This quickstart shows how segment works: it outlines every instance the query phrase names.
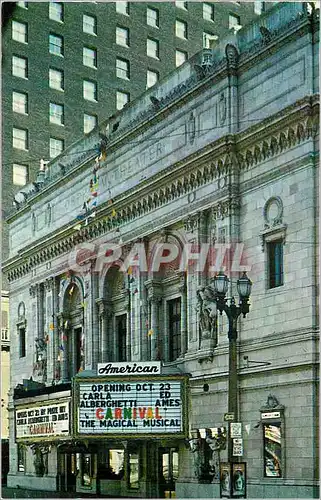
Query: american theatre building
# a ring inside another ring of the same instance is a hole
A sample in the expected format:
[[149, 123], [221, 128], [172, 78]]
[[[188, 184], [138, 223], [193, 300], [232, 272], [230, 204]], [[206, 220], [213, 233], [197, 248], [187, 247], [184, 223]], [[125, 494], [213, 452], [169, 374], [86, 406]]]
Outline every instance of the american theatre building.
[[9, 217], [10, 255], [4, 266], [10, 285], [11, 383], [9, 398], [10, 442], [9, 487], [142, 498], [169, 497], [217, 498], [223, 496], [262, 498], [318, 498], [317, 438], [318, 296], [317, 288], [318, 164], [319, 100], [318, 63], [319, 11], [301, 2], [280, 2], [250, 25], [192, 58], [163, 80], [48, 163], [41, 162], [38, 178], [15, 196], [13, 214]]

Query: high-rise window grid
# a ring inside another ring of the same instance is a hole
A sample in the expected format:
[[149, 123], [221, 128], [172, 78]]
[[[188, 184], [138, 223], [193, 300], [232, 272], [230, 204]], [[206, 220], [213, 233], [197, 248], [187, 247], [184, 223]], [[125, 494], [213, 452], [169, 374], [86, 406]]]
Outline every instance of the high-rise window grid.
[[64, 106], [56, 103], [50, 102], [49, 107], [49, 119], [51, 123], [59, 125], [63, 125], [64, 123]]
[[158, 40], [150, 39], [152, 38], [147, 38], [147, 55], [150, 57], [157, 59], [159, 59], [159, 44]]
[[264, 10], [264, 2], [262, 1], [254, 1], [254, 13], [258, 15], [262, 14], [262, 13]]
[[130, 94], [125, 92], [119, 91], [117, 91], [116, 94], [116, 106], [117, 110], [121, 110], [130, 100]]
[[49, 72], [49, 84], [50, 88], [57, 90], [63, 91], [64, 89], [64, 74], [62, 70], [55, 69], [50, 67]]
[[64, 141], [61, 139], [59, 139], [51, 137], [49, 143], [49, 152], [50, 158], [54, 158], [60, 154], [61, 154], [64, 149]]
[[188, 2], [186, 1], [175, 1], [175, 3], [176, 7], [181, 9], [186, 10], [188, 9]]
[[63, 37], [54, 34], [50, 34], [49, 37], [49, 51], [51, 54], [63, 56], [64, 51], [63, 42]]
[[14, 128], [13, 129], [13, 147], [17, 149], [24, 150], [28, 150], [28, 131], [24, 129]]
[[127, 1], [117, 1], [115, 2], [116, 12], [125, 15], [129, 15], [129, 2]]
[[93, 101], [96, 102], [97, 100], [97, 83], [92, 81], [86, 80], [84, 80], [83, 83], [83, 96], [85, 100]]
[[22, 78], [28, 78], [28, 62], [26, 58], [25, 57], [13, 56], [12, 59], [12, 74], [15, 76]]
[[150, 26], [157, 28], [159, 27], [159, 13], [158, 9], [149, 7], [147, 7], [147, 24]]
[[28, 114], [28, 95], [25, 93], [13, 91], [12, 94], [12, 110], [17, 113], [24, 114]]
[[64, 18], [63, 8], [63, 4], [58, 2], [54, 2], [50, 1], [49, 4], [49, 19], [59, 22], [63, 22]]
[[203, 19], [209, 21], [214, 21], [214, 5], [209, 3], [203, 3]]
[[237, 27], [241, 25], [240, 18], [241, 17], [235, 14], [229, 14], [229, 29]]
[[15, 21], [13, 19], [12, 24], [12, 39], [19, 42], [23, 43], [27, 43], [28, 41], [28, 28], [26, 23]]
[[83, 32], [89, 34], [93, 35], [97, 35], [97, 20], [95, 16], [84, 14], [83, 17]]
[[97, 117], [96, 115], [92, 115], [85, 113], [84, 116], [84, 133], [86, 134], [90, 132], [97, 126]]
[[87, 47], [83, 47], [83, 64], [86, 66], [96, 69], [97, 67], [97, 50], [92, 48]]
[[19, 186], [23, 186], [27, 184], [28, 180], [28, 166], [19, 164], [13, 164], [13, 168], [12, 172], [13, 178], [13, 184]]
[[153, 86], [157, 83], [159, 79], [159, 75], [158, 72], [151, 70], [147, 70], [147, 81], [146, 88], [149, 88]]
[[176, 19], [175, 26], [175, 30], [176, 36], [182, 39], [187, 39], [187, 23], [183, 21], [177, 20]]
[[212, 33], [204, 32], [203, 33], [203, 47], [206, 48], [212, 48], [212, 47], [215, 42], [219, 38], [218, 35], [213, 35]]
[[12, 172], [13, 176], [13, 184], [19, 186], [23, 186], [27, 184], [28, 180], [28, 166], [19, 164], [13, 164], [13, 168]]
[[129, 61], [121, 58], [117, 58], [116, 61], [116, 76], [119, 78], [126, 79], [124, 80], [129, 80], [130, 76], [130, 66]]
[[117, 26], [116, 29], [116, 44], [126, 47], [129, 47], [129, 30], [130, 29]]
[[182, 65], [188, 58], [188, 54], [184, 51], [179, 50], [177, 49], [175, 53], [175, 59], [176, 67], [178, 67]]

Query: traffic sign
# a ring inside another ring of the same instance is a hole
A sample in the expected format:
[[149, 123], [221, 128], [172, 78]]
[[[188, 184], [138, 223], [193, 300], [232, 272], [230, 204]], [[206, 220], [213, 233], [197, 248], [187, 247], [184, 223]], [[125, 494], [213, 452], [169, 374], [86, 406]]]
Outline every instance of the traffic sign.
[[225, 413], [224, 416], [224, 421], [231, 421], [235, 420], [235, 416], [234, 413], [230, 412], [231, 413]]

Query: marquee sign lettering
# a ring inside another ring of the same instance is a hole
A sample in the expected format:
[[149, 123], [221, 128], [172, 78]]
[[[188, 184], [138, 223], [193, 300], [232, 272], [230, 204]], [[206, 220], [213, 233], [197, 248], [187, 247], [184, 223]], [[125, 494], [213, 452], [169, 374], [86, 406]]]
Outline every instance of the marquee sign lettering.
[[170, 434], [185, 433], [187, 425], [184, 425], [185, 399], [184, 381], [180, 379], [162, 378], [151, 378], [141, 381], [140, 377], [132, 378], [125, 381], [119, 377], [114, 379], [105, 378], [103, 382], [95, 380], [91, 381], [75, 380], [77, 399], [75, 406], [76, 433], [83, 436], [114, 434], [121, 436], [127, 434], [133, 435], [152, 434]]
[[70, 420], [69, 409], [69, 401], [65, 400], [58, 403], [48, 405], [38, 406], [22, 407], [16, 408], [15, 414], [16, 432], [16, 439], [26, 439], [44, 437], [65, 436], [69, 436], [69, 424]]
[[158, 360], [154, 362], [110, 362], [102, 364], [98, 363], [98, 375], [109, 376], [122, 375], [156, 375], [161, 373], [161, 364]]

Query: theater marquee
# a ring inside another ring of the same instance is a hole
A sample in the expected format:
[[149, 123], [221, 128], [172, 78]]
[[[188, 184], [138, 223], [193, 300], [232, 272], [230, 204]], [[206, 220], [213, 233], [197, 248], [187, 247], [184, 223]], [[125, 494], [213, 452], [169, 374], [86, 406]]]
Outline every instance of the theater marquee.
[[75, 433], [79, 436], [95, 436], [99, 437], [107, 435], [140, 437], [149, 435], [160, 436], [164, 435], [187, 436], [186, 387], [186, 377], [167, 377], [163, 376], [145, 377], [140, 376], [133, 377], [101, 377], [94, 379], [75, 379], [74, 383], [75, 405]]
[[30, 439], [34, 440], [38, 438], [49, 438], [51, 439], [55, 437], [60, 438], [63, 436], [67, 437], [70, 433], [70, 427], [69, 400], [60, 400], [59, 402], [43, 405], [32, 405], [16, 408], [15, 414], [16, 434], [16, 440], [25, 440]]

